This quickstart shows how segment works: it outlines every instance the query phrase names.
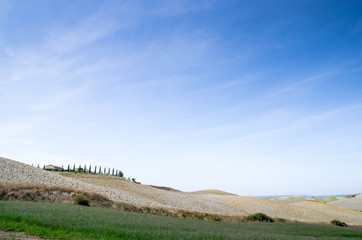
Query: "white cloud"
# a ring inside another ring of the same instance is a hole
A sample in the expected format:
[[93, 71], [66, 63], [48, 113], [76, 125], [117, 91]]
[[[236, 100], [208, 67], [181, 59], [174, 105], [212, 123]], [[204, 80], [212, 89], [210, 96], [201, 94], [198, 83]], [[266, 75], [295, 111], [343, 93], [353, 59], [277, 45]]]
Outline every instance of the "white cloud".
[[273, 93], [269, 94], [266, 98], [271, 98], [290, 93], [295, 91], [310, 83], [318, 81], [328, 79], [326, 78], [331, 77], [339, 73], [339, 71], [327, 71], [312, 76], [303, 80], [297, 82], [293, 82], [293, 83], [287, 86], [281, 88], [277, 90], [273, 90]]

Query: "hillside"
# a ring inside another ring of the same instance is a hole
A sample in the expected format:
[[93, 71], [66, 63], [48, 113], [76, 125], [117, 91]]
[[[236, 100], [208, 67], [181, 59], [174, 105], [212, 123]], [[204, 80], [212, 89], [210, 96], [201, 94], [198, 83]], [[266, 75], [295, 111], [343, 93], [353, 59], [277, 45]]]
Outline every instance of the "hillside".
[[335, 201], [330, 203], [332, 205], [343, 208], [348, 209], [354, 210], [362, 212], [362, 194], [358, 194], [354, 197], [348, 198]]
[[[334, 219], [338, 219], [352, 225], [362, 225], [362, 212], [357, 211], [314, 201], [302, 201], [286, 203], [250, 197], [244, 197], [216, 190], [207, 190], [189, 193], [187, 192], [171, 191], [146, 185], [137, 184], [118, 177], [103, 175], [64, 173], [58, 173], [50, 172], [27, 165], [10, 159], [0, 158], [0, 184], [7, 184], [15, 183], [26, 184], [40, 184], [50, 186], [58, 186], [71, 188], [103, 195], [114, 201], [127, 203], [139, 206], [146, 206], [170, 209], [176, 209], [223, 215], [246, 215], [261, 212], [276, 218], [281, 218], [305, 222], [315, 222], [328, 223]], [[358, 202], [362, 200], [358, 196], [354, 201]]]

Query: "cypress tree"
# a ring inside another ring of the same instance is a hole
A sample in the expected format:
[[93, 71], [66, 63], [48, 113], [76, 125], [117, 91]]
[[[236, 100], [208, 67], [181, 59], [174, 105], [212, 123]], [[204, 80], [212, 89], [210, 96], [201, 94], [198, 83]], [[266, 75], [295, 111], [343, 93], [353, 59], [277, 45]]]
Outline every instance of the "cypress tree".
[[110, 167], [108, 170], [108, 175], [110, 175]]
[[44, 171], [45, 169], [45, 164], [43, 167]]
[[99, 174], [101, 174], [102, 173], [101, 166], [99, 168]]
[[75, 163], [73, 167], [73, 172], [75, 172]]
[[86, 165], [84, 165], [84, 167], [83, 172], [86, 173]]
[[114, 176], [114, 167], [112, 170], [112, 176]]
[[39, 163], [37, 167], [38, 168], [40, 168]]
[[70, 172], [70, 165], [68, 163], [68, 166], [67, 171]]
[[81, 172], [81, 165], [79, 165], [78, 172]]
[[116, 170], [116, 172], [115, 176], [118, 176], [118, 170]]
[[104, 169], [104, 175], [106, 175], [106, 166]]
[[91, 164], [89, 167], [89, 173], [91, 173]]
[[97, 166], [95, 166], [94, 174], [97, 174]]
[[124, 175], [122, 171], [120, 169], [119, 171], [119, 175], [122, 179]]

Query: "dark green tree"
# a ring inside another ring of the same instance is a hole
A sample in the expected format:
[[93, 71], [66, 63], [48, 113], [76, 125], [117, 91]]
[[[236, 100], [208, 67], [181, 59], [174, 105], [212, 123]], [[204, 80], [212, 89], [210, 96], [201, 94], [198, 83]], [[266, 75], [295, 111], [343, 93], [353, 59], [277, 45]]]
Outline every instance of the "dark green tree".
[[67, 171], [70, 172], [70, 165], [68, 163], [68, 166]]
[[112, 170], [112, 176], [114, 176], [114, 167]]
[[108, 170], [108, 175], [110, 175], [110, 167]]
[[83, 172], [86, 173], [86, 165], [84, 165], [84, 167]]
[[91, 173], [91, 164], [89, 167], [89, 173]]
[[99, 174], [101, 174], [102, 173], [101, 166], [99, 168]]
[[75, 163], [73, 167], [73, 172], [75, 172]]
[[119, 175], [122, 179], [124, 175], [122, 171], [120, 169], [119, 171]]
[[97, 166], [95, 166], [94, 174], [97, 174]]
[[79, 165], [78, 171], [80, 174], [81, 170], [81, 165]]

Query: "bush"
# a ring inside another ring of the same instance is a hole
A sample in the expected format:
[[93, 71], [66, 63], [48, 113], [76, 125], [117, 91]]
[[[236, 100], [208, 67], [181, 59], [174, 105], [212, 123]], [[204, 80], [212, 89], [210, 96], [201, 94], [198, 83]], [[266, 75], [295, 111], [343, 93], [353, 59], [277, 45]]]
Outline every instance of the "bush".
[[344, 222], [337, 220], [333, 220], [332, 219], [331, 224], [342, 227], [347, 227], [347, 224]]
[[274, 222], [274, 220], [270, 217], [265, 214], [261, 213], [257, 213], [252, 215], [247, 216], [246, 220], [252, 222]]
[[283, 218], [276, 218], [276, 222], [280, 222], [284, 223], [287, 221]]
[[90, 200], [84, 196], [82, 195], [77, 195], [75, 198], [75, 202], [77, 205], [88, 206], [89, 208], [90, 204]]
[[222, 221], [222, 218], [220, 216], [212, 214], [205, 214], [203, 219], [214, 221]]

